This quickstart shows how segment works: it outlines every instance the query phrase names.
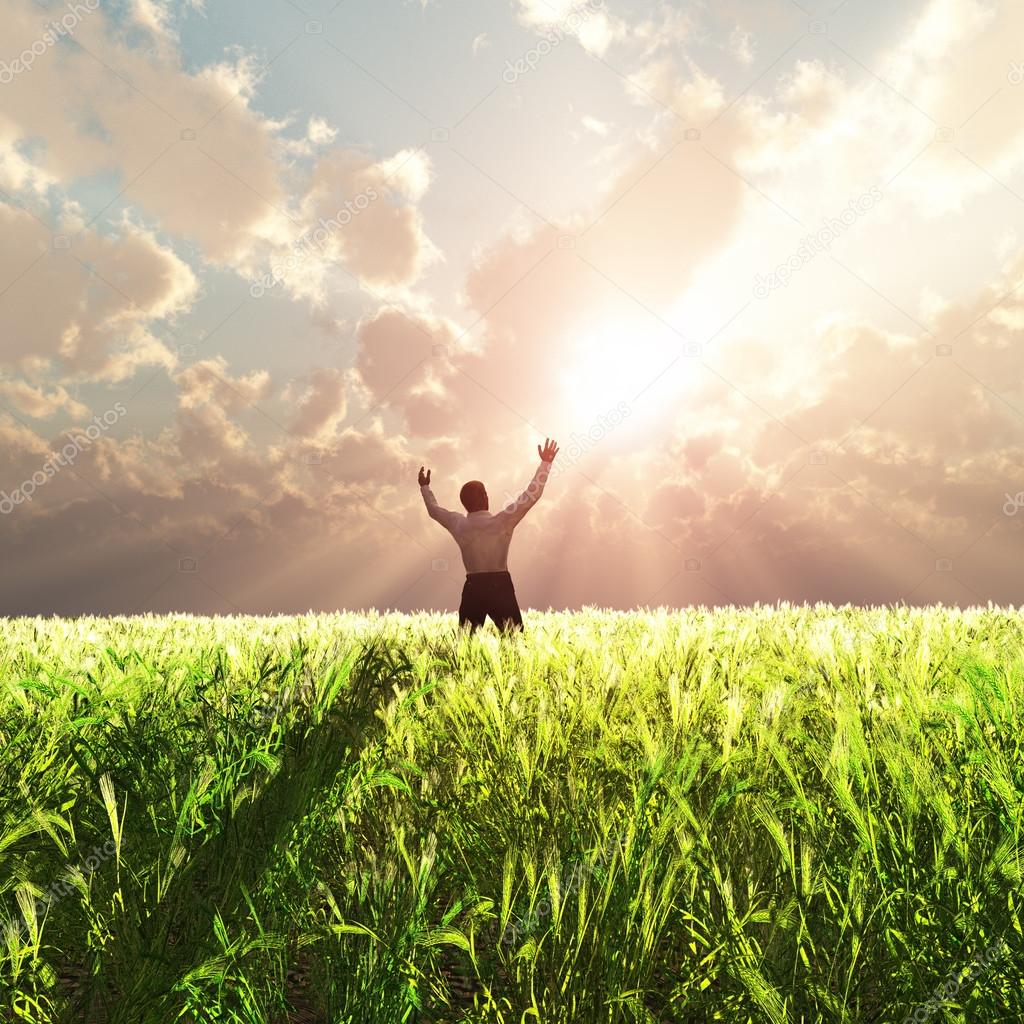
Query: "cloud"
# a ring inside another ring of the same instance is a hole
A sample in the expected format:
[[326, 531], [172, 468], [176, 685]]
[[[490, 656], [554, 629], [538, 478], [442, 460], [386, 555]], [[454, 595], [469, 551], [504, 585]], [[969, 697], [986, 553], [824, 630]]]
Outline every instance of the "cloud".
[[307, 226], [311, 256], [302, 260], [302, 271], [289, 283], [293, 290], [322, 302], [323, 286], [333, 262], [338, 260], [348, 273], [378, 289], [406, 288], [416, 282], [425, 269], [440, 255], [425, 233], [422, 217], [416, 205], [429, 188], [431, 173], [429, 158], [420, 150], [402, 151], [387, 159], [376, 162], [359, 153], [337, 149], [322, 157], [313, 169], [300, 204], [299, 222]]
[[[177, 35], [173, 27], [174, 12], [169, 0], [131, 0], [130, 15], [134, 22], [157, 38], [165, 38], [177, 42]], [[201, 14], [205, 13], [205, 0], [183, 0], [181, 7]]]
[[310, 118], [308, 126], [307, 137], [312, 144], [318, 146], [325, 145], [335, 141], [337, 134], [337, 130], [329, 125], [325, 119], [315, 116]]
[[49, 419], [61, 411], [66, 411], [73, 419], [82, 420], [88, 418], [89, 412], [87, 407], [72, 397], [63, 386], [57, 385], [48, 391], [32, 385], [23, 379], [0, 380], [0, 395], [4, 398], [17, 410], [35, 419]]
[[[175, 45], [169, 44], [154, 50], [132, 46], [118, 24], [101, 8], [83, 17], [72, 34], [77, 46], [58, 46], [4, 87], [5, 136], [21, 145], [36, 144], [34, 159], [40, 175], [64, 184], [87, 176], [116, 175], [120, 184], [107, 198], [118, 196], [160, 223], [166, 232], [198, 242], [210, 260], [229, 265], [243, 260], [257, 238], [278, 218], [286, 195], [277, 161], [277, 126], [249, 106], [259, 71], [251, 54], [186, 73]], [[0, 33], [16, 50], [30, 44], [38, 29], [38, 14], [29, 0], [13, 0], [0, 14]], [[165, 6], [142, 2], [134, 11], [155, 33], [167, 29]]]
[[198, 283], [192, 270], [150, 232], [123, 220], [116, 235], [101, 235], [79, 224], [69, 223], [64, 234], [50, 236], [29, 212], [0, 204], [0, 228], [6, 243], [0, 256], [0, 278], [17, 282], [0, 311], [0, 328], [7, 339], [0, 355], [0, 366], [29, 372], [44, 365], [110, 382], [127, 378], [140, 366], [173, 366], [174, 358], [167, 346], [152, 334], [150, 328], [187, 308], [198, 292]]
[[331, 437], [346, 415], [346, 376], [343, 371], [330, 367], [321, 367], [312, 371], [305, 389], [297, 401], [297, 409], [289, 428], [294, 435], [321, 441]]
[[[380, 198], [338, 229], [289, 284], [295, 296], [322, 303], [335, 260], [368, 285], [384, 288], [409, 286], [439, 254], [426, 236], [416, 204], [429, 186], [429, 163], [422, 151], [402, 152], [382, 161], [333, 145], [336, 131], [323, 116], [311, 115], [301, 140], [287, 137], [290, 119], [272, 120], [252, 106], [265, 69], [252, 53], [236, 52], [214, 63], [186, 72], [170, 24], [169, 7], [151, 0], [137, 0], [133, 17], [167, 44], [150, 51], [135, 47], [102, 8], [81, 21], [73, 36], [82, 48], [62, 48], [4, 86], [4, 113], [0, 120], [0, 173], [10, 184], [39, 191], [45, 186], [92, 176], [115, 175], [119, 183], [111, 198], [134, 207], [139, 221], [156, 221], [165, 233], [197, 247], [206, 263], [252, 278], [289, 253], [306, 231], [317, 229], [320, 218], [337, 219], [347, 202], [361, 201], [367, 190], [377, 189]], [[0, 34], [17, 46], [29, 45], [38, 29], [32, 3], [16, 0], [0, 14]], [[294, 157], [315, 157], [314, 167], [295, 166]], [[20, 151], [31, 142], [35, 147], [31, 162]]]
[[534, 29], [541, 35], [574, 36], [585, 50], [599, 56], [603, 55], [616, 39], [623, 37], [627, 30], [626, 23], [609, 15], [604, 9], [603, 0], [591, 0], [581, 3], [576, 0], [518, 0], [520, 17], [524, 24]]
[[40, 456], [45, 456], [48, 450], [46, 442], [36, 432], [26, 425], [16, 420], [5, 412], [0, 412], [0, 437], [3, 441], [3, 450], [8, 461], [12, 462], [27, 455], [35, 457]]
[[156, 36], [164, 36], [169, 34], [171, 15], [166, 5], [157, 0], [132, 0], [131, 9], [132, 16], [136, 23]]
[[268, 372], [264, 370], [255, 371], [245, 376], [232, 377], [223, 356], [216, 356], [190, 365], [176, 374], [175, 380], [179, 387], [179, 406], [184, 409], [194, 409], [204, 405], [214, 405], [223, 410], [238, 411], [268, 397], [272, 389], [272, 381]]
[[389, 436], [384, 432], [382, 424], [378, 421], [367, 430], [361, 432], [353, 429], [345, 430], [327, 450], [322, 465], [332, 480], [359, 485], [370, 495], [378, 495], [382, 486], [414, 483], [413, 461], [404, 449], [402, 438]]
[[964, 211], [971, 199], [1000, 189], [1024, 162], [1024, 108], [1006, 76], [1018, 56], [1015, 41], [1024, 29], [1024, 10], [1014, 5], [983, 4], [968, 0], [932, 0], [921, 8], [897, 41], [870, 60], [875, 74], [863, 74], [864, 55], [847, 59], [838, 51], [831, 58], [797, 59], [774, 97], [753, 91], [738, 103], [738, 114], [760, 121], [763, 129], [741, 155], [740, 168], [766, 182], [777, 176], [783, 186], [773, 185], [772, 195], [786, 207], [799, 209], [798, 197], [808, 176], [832, 195], [861, 190], [866, 183], [886, 183], [885, 192], [906, 204], [910, 212], [933, 218]]
[[607, 136], [611, 127], [599, 119], [586, 115], [582, 117], [581, 122], [586, 129], [600, 136]]
[[[852, 600], [1016, 595], [1015, 523], [1001, 512], [1005, 493], [1020, 491], [1020, 331], [1024, 323], [1024, 266], [1004, 215], [989, 238], [980, 205], [1007, 201], [1024, 153], [1019, 96], [1003, 75], [1024, 24], [1016, 8], [961, 0], [931, 0], [869, 53], [805, 41], [752, 87], [742, 68], [764, 55], [742, 19], [657, 3], [633, 21], [596, 10], [579, 29], [582, 48], [615, 64], [619, 103], [589, 92], [576, 165], [556, 168], [539, 142], [494, 173], [506, 195], [531, 176], [551, 174], [569, 196], [547, 223], [491, 209], [452, 172], [451, 152], [387, 121], [386, 148], [364, 146], [344, 108], [298, 108], [252, 51], [228, 48], [204, 65], [180, 51], [180, 6], [137, 0], [122, 21], [102, 9], [75, 28], [84, 50], [59, 45], [5, 86], [0, 124], [1, 282], [13, 282], [0, 305], [0, 448], [3, 489], [28, 479], [86, 409], [71, 383], [88, 380], [113, 394], [141, 367], [165, 372], [116, 431], [103, 437], [6, 524], [0, 555], [19, 586], [19, 608], [281, 608], [336, 604], [416, 607], [453, 601], [458, 574], [430, 571], [431, 560], [455, 554], [422, 512], [414, 470], [432, 465], [439, 499], [455, 505], [462, 480], [479, 476], [497, 494], [522, 490], [544, 434], [562, 439], [561, 470], [517, 537], [516, 581], [525, 604], [700, 602], [786, 598]], [[287, 352], [268, 351], [292, 312], [287, 303], [247, 304], [248, 328], [189, 366], [165, 339], [190, 314], [209, 324], [251, 279], [268, 274], [284, 296], [309, 304], [300, 322], [332, 340], [331, 366], [318, 366], [299, 330]], [[810, 225], [881, 180], [885, 202], [776, 294], [754, 302], [750, 279], [792, 252]], [[499, 98], [480, 106], [453, 144], [486, 146], [509, 127]], [[0, 12], [0, 33], [16, 51], [39, 31], [35, 5], [16, 0]], [[560, 27], [572, 5], [521, 0], [514, 14], [540, 37]], [[544, 103], [571, 110], [557, 61], [545, 67]], [[612, 428], [594, 426], [621, 398], [629, 413]], [[164, 419], [146, 400], [161, 386], [173, 395]], [[177, 572], [184, 554], [203, 554], [198, 575]], [[500, 40], [491, 27], [472, 41], [474, 56]]]
[[[282, 147], [288, 154], [298, 157], [311, 157], [320, 150], [334, 143], [337, 137], [337, 129], [331, 126], [325, 118], [317, 116], [311, 116], [308, 121], [303, 136], [297, 139], [282, 138]], [[292, 124], [290, 119], [286, 122], [282, 122], [281, 127]]]
[[733, 30], [729, 38], [728, 49], [738, 62], [746, 66], [750, 66], [754, 62], [756, 49], [752, 35], [737, 25]]
[[272, 379], [266, 370], [255, 370], [245, 375], [231, 375], [224, 357], [218, 356], [189, 365], [173, 377], [179, 389], [175, 444], [177, 459], [187, 467], [189, 475], [200, 475], [223, 486], [252, 494], [267, 483], [267, 469], [260, 470], [261, 454], [242, 421], [252, 407], [270, 397], [273, 389]]

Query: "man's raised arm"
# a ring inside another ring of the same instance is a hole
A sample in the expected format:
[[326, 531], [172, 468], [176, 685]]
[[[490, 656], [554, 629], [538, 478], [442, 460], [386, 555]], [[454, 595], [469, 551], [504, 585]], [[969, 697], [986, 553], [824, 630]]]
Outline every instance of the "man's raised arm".
[[543, 449], [538, 444], [538, 451], [541, 461], [530, 484], [518, 499], [504, 508], [499, 515], [513, 525], [517, 524], [537, 501], [543, 492], [553, 460], [558, 450], [557, 444], [553, 441], [546, 439]]
[[430, 488], [430, 471], [420, 467], [418, 479], [422, 496], [429, 516], [450, 531], [454, 523], [459, 517], [457, 513], [439, 506]]

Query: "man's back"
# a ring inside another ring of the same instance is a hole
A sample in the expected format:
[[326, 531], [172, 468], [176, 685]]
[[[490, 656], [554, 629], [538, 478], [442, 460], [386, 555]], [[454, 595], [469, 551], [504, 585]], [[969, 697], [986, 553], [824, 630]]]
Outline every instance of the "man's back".
[[454, 522], [447, 527], [459, 546], [467, 573], [497, 571], [506, 570], [508, 552], [515, 524], [500, 514], [495, 515], [487, 511], [476, 511], [465, 515], [457, 514]]
[[486, 509], [463, 514], [439, 507], [428, 484], [420, 487], [429, 514], [449, 531], [458, 544], [467, 573], [507, 571], [507, 557], [512, 535], [515, 528], [542, 493], [550, 470], [550, 462], [542, 460], [528, 488], [517, 500], [495, 514]]

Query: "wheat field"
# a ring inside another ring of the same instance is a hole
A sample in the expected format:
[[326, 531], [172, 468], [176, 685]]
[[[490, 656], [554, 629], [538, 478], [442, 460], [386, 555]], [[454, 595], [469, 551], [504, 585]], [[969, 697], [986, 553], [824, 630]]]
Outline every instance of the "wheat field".
[[528, 613], [525, 636], [458, 635], [451, 616], [349, 613], [272, 618], [157, 617], [5, 620], [0, 627], [0, 1022], [119, 1024], [328, 1022], [332, 1024], [583, 1024], [598, 1023], [1024, 1021], [1021, 842], [1024, 819], [1024, 613], [1008, 608], [778, 606]]

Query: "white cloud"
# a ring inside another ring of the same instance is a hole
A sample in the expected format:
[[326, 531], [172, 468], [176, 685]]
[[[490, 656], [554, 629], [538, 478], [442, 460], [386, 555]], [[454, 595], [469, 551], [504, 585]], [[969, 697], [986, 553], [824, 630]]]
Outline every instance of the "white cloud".
[[51, 237], [28, 212], [0, 204], [0, 227], [7, 243], [0, 252], [0, 278], [14, 282], [0, 311], [0, 329], [8, 340], [0, 353], [0, 365], [27, 373], [52, 365], [62, 367], [64, 371], [110, 381], [122, 380], [143, 365], [173, 366], [174, 358], [165, 345], [150, 333], [151, 326], [190, 307], [199, 287], [192, 270], [149, 232], [123, 220], [116, 235], [100, 235], [89, 229]]
[[341, 370], [331, 367], [319, 367], [311, 373], [297, 402], [297, 408], [289, 429], [301, 437], [324, 441], [332, 437], [345, 416], [347, 407], [346, 394], [346, 374]]
[[63, 386], [57, 385], [48, 391], [40, 387], [34, 386], [24, 379], [0, 379], [0, 394], [17, 410], [36, 419], [48, 419], [63, 410], [76, 420], [87, 419], [90, 410], [71, 396]]
[[335, 141], [337, 134], [337, 130], [329, 125], [325, 119], [315, 116], [310, 118], [308, 126], [307, 137], [312, 144], [318, 146], [326, 145]]
[[237, 412], [252, 404], [268, 397], [272, 389], [272, 381], [267, 370], [256, 370], [245, 376], [232, 376], [223, 356], [215, 356], [190, 365], [176, 374], [175, 379], [179, 387], [179, 406], [184, 409], [195, 409], [205, 405], [213, 405], [220, 409]]
[[745, 66], [751, 65], [755, 58], [755, 46], [752, 34], [737, 25], [733, 30], [729, 38], [728, 51], [737, 61]]
[[583, 48], [599, 56], [604, 55], [614, 41], [625, 38], [629, 32], [627, 23], [609, 16], [604, 9], [603, 1], [590, 3], [577, 0], [518, 0], [520, 18], [528, 26], [535, 29], [540, 35], [556, 34], [560, 37], [575, 37]]

